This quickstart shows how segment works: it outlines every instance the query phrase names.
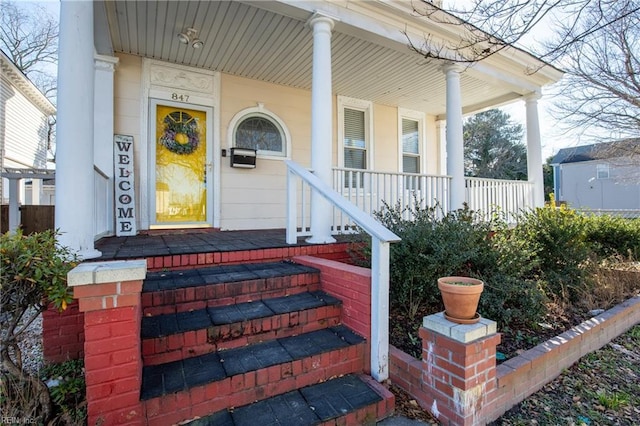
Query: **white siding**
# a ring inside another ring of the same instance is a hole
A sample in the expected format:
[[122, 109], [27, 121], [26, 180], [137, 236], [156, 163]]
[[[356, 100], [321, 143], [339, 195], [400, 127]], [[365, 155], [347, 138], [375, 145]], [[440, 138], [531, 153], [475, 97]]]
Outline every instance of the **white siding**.
[[[231, 168], [229, 156], [222, 158], [212, 166], [220, 171], [220, 194], [221, 205], [219, 223], [222, 230], [283, 228], [285, 224], [286, 184], [286, 167], [281, 159], [258, 157], [256, 169]], [[211, 130], [219, 135], [219, 145], [213, 148], [229, 150], [233, 143], [229, 139], [229, 128], [235, 115], [239, 112], [262, 103], [266, 109], [278, 116], [287, 128], [291, 137], [291, 149], [287, 156], [307, 168], [310, 163], [311, 94], [307, 90], [281, 86], [276, 84], [234, 76], [222, 73], [220, 91], [220, 126]], [[150, 140], [141, 140], [141, 129], [147, 126], [146, 117], [140, 113], [148, 99], [141, 99], [142, 73], [142, 61], [136, 56], [119, 54], [120, 61], [115, 73], [115, 133], [134, 135], [137, 208], [141, 215], [148, 215], [148, 198], [146, 181], [150, 178], [153, 165], [149, 164], [142, 153], [144, 144], [151, 144]], [[373, 154], [376, 170], [398, 172], [397, 107], [373, 103], [374, 116], [373, 133], [376, 144]], [[427, 173], [434, 173], [439, 167], [435, 117], [425, 115], [426, 148], [424, 153]], [[331, 133], [333, 149], [332, 165], [336, 166], [338, 162], [337, 128], [338, 124], [337, 97], [333, 96], [333, 129], [326, 129]]]
[[[604, 209], [640, 209], [640, 187], [637, 160], [612, 159], [607, 161], [591, 161], [562, 164], [560, 185], [561, 189], [559, 200], [567, 202], [570, 207], [577, 208]], [[602, 179], [597, 179], [597, 164], [610, 164], [610, 178]]]
[[19, 90], [10, 84], [8, 80], [3, 77], [1, 86], [2, 94], [1, 100], [5, 115], [2, 136], [5, 142], [5, 160], [12, 160], [17, 163], [21, 164], [25, 167], [46, 168], [47, 116], [36, 106]]

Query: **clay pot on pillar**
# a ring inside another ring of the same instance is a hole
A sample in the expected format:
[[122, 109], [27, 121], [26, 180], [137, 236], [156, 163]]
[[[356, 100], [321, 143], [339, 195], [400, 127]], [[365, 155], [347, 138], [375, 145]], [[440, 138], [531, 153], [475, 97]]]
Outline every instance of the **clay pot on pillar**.
[[445, 309], [444, 315], [447, 320], [461, 324], [472, 324], [476, 323], [480, 320], [480, 316], [477, 312], [478, 303], [484, 286], [483, 281], [474, 278], [452, 276], [438, 278], [438, 287], [441, 293]]

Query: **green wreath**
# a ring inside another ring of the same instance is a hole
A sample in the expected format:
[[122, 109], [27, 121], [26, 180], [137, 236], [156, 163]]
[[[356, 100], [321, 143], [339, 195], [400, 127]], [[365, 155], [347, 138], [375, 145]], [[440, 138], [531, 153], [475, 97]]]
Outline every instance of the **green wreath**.
[[199, 135], [197, 123], [195, 119], [185, 112], [175, 111], [166, 116], [163, 121], [164, 125], [164, 129], [163, 134], [160, 138], [159, 142], [170, 151], [177, 154], [184, 155], [190, 154], [196, 150], [199, 144]]

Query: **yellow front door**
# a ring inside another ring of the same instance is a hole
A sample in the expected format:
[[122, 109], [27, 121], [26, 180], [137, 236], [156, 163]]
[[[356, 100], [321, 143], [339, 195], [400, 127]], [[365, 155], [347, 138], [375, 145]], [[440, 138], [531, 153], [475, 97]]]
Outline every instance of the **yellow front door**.
[[207, 219], [207, 169], [207, 112], [191, 109], [157, 104], [155, 114], [155, 125], [156, 131], [155, 148], [155, 225], [193, 225], [204, 224]]

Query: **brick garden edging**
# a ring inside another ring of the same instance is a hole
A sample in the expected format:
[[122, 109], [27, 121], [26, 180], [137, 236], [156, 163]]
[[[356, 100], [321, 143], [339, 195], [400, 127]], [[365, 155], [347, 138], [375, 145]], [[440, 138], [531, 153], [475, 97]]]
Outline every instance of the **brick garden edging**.
[[[509, 409], [540, 389], [583, 356], [598, 349], [640, 322], [640, 297], [634, 297], [607, 311], [495, 367], [495, 347], [500, 341], [499, 334], [489, 332], [473, 340], [462, 341], [455, 336], [448, 336], [422, 326], [420, 333], [423, 340], [423, 360], [418, 360], [394, 347], [390, 346], [390, 375], [391, 381], [412, 395], [420, 405], [446, 424], [482, 425], [497, 419]], [[451, 328], [469, 332], [463, 327], [452, 323]], [[440, 371], [439, 366], [450, 364], [449, 371]]]

